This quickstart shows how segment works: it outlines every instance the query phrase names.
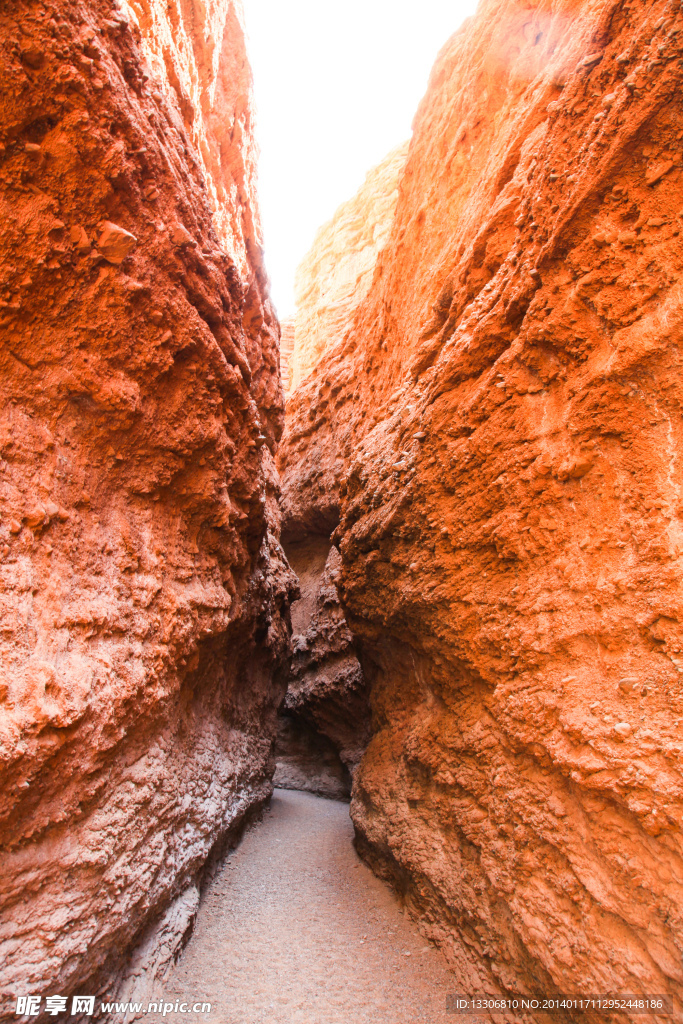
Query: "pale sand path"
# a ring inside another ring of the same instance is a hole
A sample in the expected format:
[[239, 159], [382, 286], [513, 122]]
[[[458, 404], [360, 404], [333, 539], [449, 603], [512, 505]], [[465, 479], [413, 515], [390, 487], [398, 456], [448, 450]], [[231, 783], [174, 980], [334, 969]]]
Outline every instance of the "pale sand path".
[[[229, 857], [204, 894], [194, 934], [163, 990], [175, 997], [205, 999], [217, 1006], [210, 1016], [170, 1015], [166, 1020], [215, 1024], [451, 1024], [465, 1019], [445, 1013], [446, 993], [456, 991], [441, 954], [421, 937], [412, 921], [403, 914], [393, 893], [360, 861], [352, 845], [353, 830], [346, 804], [299, 792], [277, 790], [262, 822], [249, 829], [239, 847]], [[143, 1018], [151, 1024], [155, 1016]]]

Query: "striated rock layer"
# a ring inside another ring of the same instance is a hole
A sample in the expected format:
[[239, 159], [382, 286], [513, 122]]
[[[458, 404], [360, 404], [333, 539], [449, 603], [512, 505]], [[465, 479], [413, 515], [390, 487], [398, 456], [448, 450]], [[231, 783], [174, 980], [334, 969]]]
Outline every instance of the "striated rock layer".
[[329, 350], [290, 400], [282, 462], [287, 510], [302, 530], [334, 526], [342, 557], [340, 593], [371, 689], [374, 734], [355, 779], [352, 811], [360, 848], [373, 865], [393, 879], [429, 934], [445, 948], [463, 991], [680, 994], [683, 986], [682, 572], [683, 459], [681, 374], [683, 154], [683, 13], [669, 0], [483, 0], [478, 13], [443, 47], [418, 113], [391, 234], [349, 338]]
[[278, 375], [278, 327], [268, 299], [255, 203], [250, 81], [238, 8], [232, 0], [134, 3], [124, 9], [111, 0], [29, 0], [0, 12], [0, 64], [3, 84], [0, 138], [0, 619], [0, 838], [0, 976], [4, 1011], [13, 1014], [15, 995], [111, 991], [119, 980], [133, 997], [159, 978], [193, 920], [203, 866], [245, 816], [271, 793], [271, 743], [285, 683], [279, 667], [287, 651], [286, 606], [293, 582], [279, 544], [278, 484], [272, 454], [282, 426], [282, 398]]
[[331, 220], [318, 231], [312, 248], [297, 269], [295, 280], [296, 321], [294, 350], [288, 361], [289, 375], [282, 374], [285, 393], [289, 394], [307, 377], [332, 340], [340, 340], [351, 326], [355, 310], [370, 288], [378, 255], [388, 240], [398, 197], [398, 182], [406, 162], [408, 143], [396, 148], [377, 166], [368, 173], [362, 186], [353, 198], [340, 206]]

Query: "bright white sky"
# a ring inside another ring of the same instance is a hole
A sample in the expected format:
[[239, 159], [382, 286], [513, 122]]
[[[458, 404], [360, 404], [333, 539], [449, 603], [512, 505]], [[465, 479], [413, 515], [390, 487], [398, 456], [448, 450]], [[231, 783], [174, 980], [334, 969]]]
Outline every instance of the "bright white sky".
[[281, 319], [294, 312], [293, 284], [295, 268], [311, 246], [316, 231], [361, 184], [367, 171], [410, 134], [411, 123], [439, 50], [467, 16], [477, 8], [475, 0], [355, 0], [244, 0], [249, 53], [254, 75], [257, 112], [257, 140], [261, 150], [259, 186], [267, 265], [272, 283], [272, 296]]

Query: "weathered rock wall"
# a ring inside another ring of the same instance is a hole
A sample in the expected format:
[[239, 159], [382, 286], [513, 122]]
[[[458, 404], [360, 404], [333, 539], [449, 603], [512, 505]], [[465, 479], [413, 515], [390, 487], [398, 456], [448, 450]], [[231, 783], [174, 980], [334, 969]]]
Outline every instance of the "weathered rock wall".
[[267, 296], [254, 195], [250, 84], [238, 9], [232, 1], [115, 4], [114, 0], [27, 2], [0, 11], [1, 125], [0, 134], [0, 658], [3, 673], [0, 688], [0, 977], [4, 1012], [13, 1013], [16, 994], [111, 991], [124, 978], [130, 952], [139, 949], [124, 989], [139, 995], [159, 975], [193, 920], [203, 865], [247, 813], [269, 795], [276, 708], [285, 690], [279, 667], [287, 651], [286, 606], [293, 582], [279, 545], [278, 485], [272, 454], [281, 431], [283, 403], [278, 376], [278, 327]]
[[289, 361], [290, 373], [285, 385], [285, 394], [291, 393], [311, 371], [327, 348], [344, 337], [352, 324], [355, 311], [370, 288], [378, 255], [388, 240], [398, 197], [398, 182], [406, 162], [408, 146], [407, 142], [393, 150], [382, 162], [368, 173], [362, 186], [353, 198], [340, 206], [331, 220], [318, 231], [312, 247], [297, 269], [295, 280], [296, 326], [294, 349]]
[[683, 19], [678, 3], [638, 0], [487, 0], [441, 52], [418, 113], [390, 240], [380, 255], [373, 284], [348, 338], [329, 351], [290, 399], [282, 461], [287, 515], [302, 531], [335, 524], [342, 557], [340, 594], [372, 688], [373, 736], [355, 780], [352, 813], [364, 856], [395, 881], [426, 930], [448, 953], [463, 991], [678, 993], [683, 987], [682, 607], [681, 244], [683, 109], [680, 99]]

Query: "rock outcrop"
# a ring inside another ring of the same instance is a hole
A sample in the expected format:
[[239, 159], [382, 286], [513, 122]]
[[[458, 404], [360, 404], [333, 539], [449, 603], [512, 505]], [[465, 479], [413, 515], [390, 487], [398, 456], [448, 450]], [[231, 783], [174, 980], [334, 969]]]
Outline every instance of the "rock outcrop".
[[318, 231], [312, 248], [297, 269], [295, 280], [296, 320], [296, 338], [292, 355], [288, 360], [289, 374], [283, 378], [285, 393], [289, 394], [307, 377], [333, 339], [340, 340], [351, 326], [355, 311], [370, 288], [378, 256], [388, 239], [398, 198], [398, 183], [406, 161], [409, 144], [405, 143], [395, 149], [376, 167], [369, 172], [362, 186], [353, 198], [340, 206], [331, 220]]
[[249, 67], [236, 3], [88, 0], [28, 0], [0, 11], [0, 64], [3, 86], [0, 144], [0, 601], [1, 957], [2, 1011], [14, 1015], [16, 995], [124, 991], [138, 995], [159, 977], [192, 923], [204, 864], [269, 794], [277, 706], [284, 693], [287, 602], [294, 583], [279, 544], [278, 483], [272, 455], [282, 427], [283, 404], [278, 375], [278, 326], [268, 298], [255, 201]]
[[661, 0], [483, 0], [476, 15], [443, 47], [417, 115], [391, 234], [348, 338], [330, 347], [289, 400], [282, 461], [288, 519], [322, 534], [329, 525], [342, 554], [340, 595], [371, 689], [374, 734], [355, 778], [352, 813], [362, 854], [397, 885], [427, 933], [447, 951], [461, 991], [680, 994], [683, 985], [682, 558], [681, 219], [683, 204], [683, 109], [680, 102], [683, 20], [680, 4]]

